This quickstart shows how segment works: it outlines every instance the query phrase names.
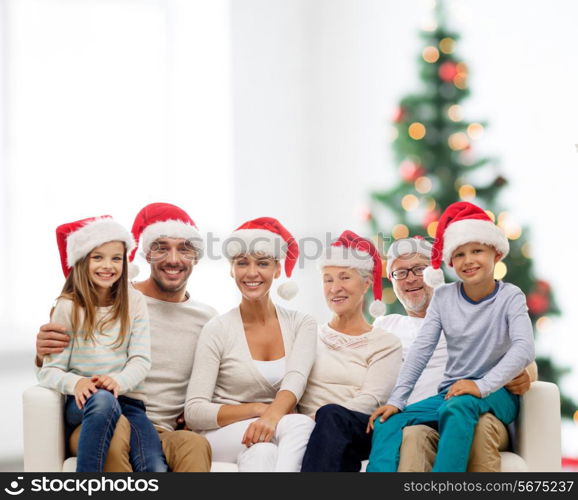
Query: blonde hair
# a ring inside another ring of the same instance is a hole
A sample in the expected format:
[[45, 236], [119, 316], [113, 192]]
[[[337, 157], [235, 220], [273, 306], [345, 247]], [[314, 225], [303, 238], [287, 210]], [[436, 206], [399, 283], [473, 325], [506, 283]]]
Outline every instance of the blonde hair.
[[[97, 321], [96, 316], [96, 309], [98, 305], [98, 298], [94, 286], [89, 277], [88, 269], [90, 253], [76, 263], [68, 276], [59, 297], [73, 301], [72, 311], [71, 324], [73, 332], [78, 332], [79, 326], [84, 333], [84, 340], [95, 340], [95, 332], [102, 333], [105, 328], [120, 320], [120, 330], [115, 343], [115, 348], [121, 347], [129, 328], [128, 264], [126, 246], [123, 242], [124, 251], [123, 256], [123, 266], [121, 277], [111, 286], [111, 297], [113, 301], [110, 312], [105, 316]], [[83, 314], [82, 324], [80, 324], [81, 309]]]

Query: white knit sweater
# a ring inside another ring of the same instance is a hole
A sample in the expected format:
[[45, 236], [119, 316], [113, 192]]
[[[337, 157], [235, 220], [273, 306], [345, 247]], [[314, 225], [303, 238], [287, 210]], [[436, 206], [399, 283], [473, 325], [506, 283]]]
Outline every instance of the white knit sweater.
[[401, 343], [397, 337], [378, 328], [373, 328], [370, 332], [360, 335], [349, 335], [336, 331], [326, 324], [319, 327], [316, 361], [310, 374], [306, 390], [299, 404], [299, 411], [312, 417], [321, 406], [332, 403], [363, 413], [370, 414], [379, 406], [384, 404], [395, 383], [401, 365], [402, 355]]

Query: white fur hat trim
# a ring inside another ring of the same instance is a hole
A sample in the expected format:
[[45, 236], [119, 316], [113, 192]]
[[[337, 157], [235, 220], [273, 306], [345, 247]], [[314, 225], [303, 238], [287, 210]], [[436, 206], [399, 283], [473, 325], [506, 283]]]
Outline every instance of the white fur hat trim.
[[278, 260], [284, 259], [286, 252], [287, 244], [282, 237], [270, 231], [262, 229], [241, 229], [233, 232], [224, 242], [223, 249], [225, 256], [230, 260], [240, 255], [253, 254], [260, 254], [272, 257]]
[[509, 243], [501, 228], [489, 221], [474, 219], [465, 219], [451, 223], [445, 230], [443, 242], [443, 261], [450, 266], [452, 253], [460, 246], [469, 243], [475, 242], [485, 244], [494, 247], [498, 253], [500, 253], [503, 259], [509, 252]]
[[130, 252], [134, 246], [134, 241], [130, 232], [117, 222], [108, 217], [94, 219], [70, 234], [66, 240], [66, 249], [67, 263], [68, 267], [73, 268], [74, 264], [86, 256], [97, 247], [105, 243], [113, 241], [122, 241], [126, 246], [127, 252]]
[[201, 253], [204, 248], [204, 242], [202, 237], [198, 231], [194, 226], [178, 220], [168, 220], [151, 224], [144, 229], [140, 238], [142, 251], [145, 255], [149, 251], [154, 241], [160, 238], [182, 238], [187, 240]]
[[351, 268], [372, 271], [374, 266], [374, 262], [372, 256], [367, 252], [352, 247], [338, 246], [330, 246], [324, 250], [324, 254], [318, 261], [318, 265], [319, 269], [331, 266]]

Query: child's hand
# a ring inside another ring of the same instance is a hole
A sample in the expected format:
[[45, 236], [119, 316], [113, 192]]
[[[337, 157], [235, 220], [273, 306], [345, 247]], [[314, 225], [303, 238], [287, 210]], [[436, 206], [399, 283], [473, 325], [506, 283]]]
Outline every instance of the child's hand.
[[470, 380], [462, 379], [451, 385], [444, 399], [447, 400], [451, 398], [451, 397], [469, 394], [479, 398], [482, 398], [481, 393], [477, 385], [474, 381]]
[[82, 378], [75, 384], [75, 400], [78, 408], [81, 409], [83, 408], [87, 400], [98, 390], [92, 379], [88, 378]]
[[381, 415], [380, 422], [384, 422], [386, 420], [392, 415], [400, 412], [399, 408], [392, 405], [384, 405], [375, 410], [370, 417], [366, 430], [366, 433], [370, 433], [374, 428], [374, 423], [375, 419]]
[[120, 386], [116, 380], [106, 375], [94, 375], [91, 380], [95, 383], [96, 387], [108, 390], [108, 391], [112, 392], [116, 399], [118, 397], [118, 393], [120, 389]]

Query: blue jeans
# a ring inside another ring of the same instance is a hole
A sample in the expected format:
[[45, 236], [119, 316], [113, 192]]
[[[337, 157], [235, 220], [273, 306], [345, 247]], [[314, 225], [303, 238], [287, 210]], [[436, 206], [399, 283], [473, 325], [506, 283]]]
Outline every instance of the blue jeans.
[[365, 434], [370, 415], [351, 410], [336, 404], [328, 404], [318, 409], [315, 416], [316, 424], [308, 443], [303, 460], [301, 472], [358, 472], [361, 468], [361, 462], [369, 457], [371, 445], [371, 434]]
[[103, 472], [106, 457], [116, 424], [121, 414], [125, 415], [131, 426], [130, 447], [130, 459], [134, 472], [166, 472], [168, 468], [163, 454], [161, 442], [157, 432], [146, 416], [144, 402], [124, 396], [115, 398], [113, 394], [106, 390], [100, 389], [87, 400], [82, 410], [77, 408], [74, 396], [68, 396], [65, 407], [65, 420], [69, 434], [76, 427], [82, 423], [78, 446], [77, 467], [77, 472]]
[[519, 397], [510, 393], [504, 387], [484, 398], [480, 398], [470, 395], [456, 396], [444, 401], [447, 391], [408, 406], [405, 410], [390, 417], [382, 423], [375, 419], [371, 452], [367, 472], [396, 472], [399, 460], [399, 451], [403, 437], [403, 428], [411, 425], [426, 424], [439, 429], [440, 438], [436, 457], [432, 472], [463, 472], [467, 470], [468, 459], [476, 425], [480, 415], [487, 412], [494, 414], [501, 422], [507, 425], [516, 419], [519, 408]]

